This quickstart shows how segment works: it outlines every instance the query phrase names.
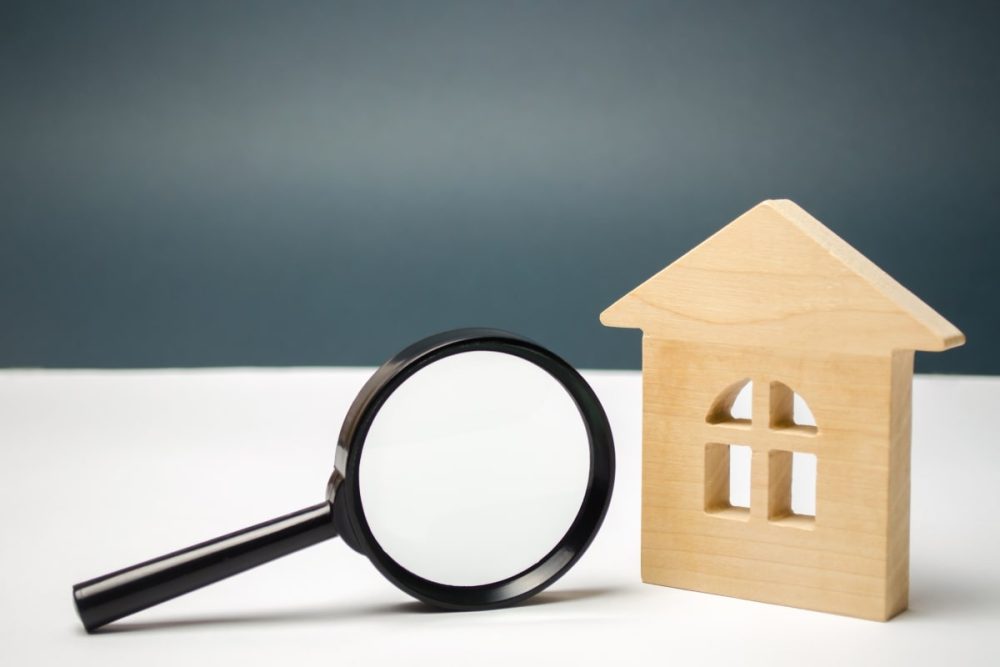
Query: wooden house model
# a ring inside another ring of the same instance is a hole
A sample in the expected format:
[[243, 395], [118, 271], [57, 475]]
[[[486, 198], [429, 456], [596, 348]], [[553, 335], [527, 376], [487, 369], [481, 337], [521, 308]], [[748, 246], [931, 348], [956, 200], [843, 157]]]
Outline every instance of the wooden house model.
[[[911, 388], [914, 350], [941, 351], [964, 344], [960, 331], [792, 201], [774, 200], [760, 203], [606, 309], [599, 318], [605, 325], [643, 330], [642, 578], [645, 582], [885, 621], [908, 607]], [[813, 457], [815, 468], [814, 512], [796, 508], [791, 494], [796, 465]], [[749, 451], [749, 502], [733, 499], [732, 467], [736, 450]], [[748, 414], [733, 414], [734, 401], [751, 386]], [[814, 419], [803, 424], [794, 406], [808, 406]]]

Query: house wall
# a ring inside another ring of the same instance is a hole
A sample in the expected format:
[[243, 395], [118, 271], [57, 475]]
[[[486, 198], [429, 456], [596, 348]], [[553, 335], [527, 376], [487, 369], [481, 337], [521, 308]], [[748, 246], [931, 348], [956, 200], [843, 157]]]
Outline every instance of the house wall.
[[[892, 550], [889, 543], [890, 496], [895, 520], [905, 512], [908, 527], [909, 371], [905, 358], [852, 356], [824, 353], [784, 353], [780, 350], [674, 342], [645, 337], [643, 344], [644, 383], [642, 577], [647, 582], [875, 619], [886, 619], [906, 606], [905, 578], [908, 529], [896, 520]], [[817, 457], [816, 516], [814, 522], [774, 521], [768, 519], [769, 452], [771, 448], [814, 453]], [[750, 513], [706, 512], [706, 443], [747, 444], [753, 448]], [[768, 388], [771, 381], [783, 381], [806, 399], [816, 419], [818, 434], [768, 428]], [[754, 380], [753, 424], [707, 424], [706, 414], [719, 393], [744, 377]], [[904, 444], [907, 475], [899, 473]], [[898, 453], [889, 456], [893, 441]], [[891, 463], [898, 471], [890, 476]]]
[[889, 618], [907, 608], [909, 588], [909, 541], [910, 507], [912, 398], [912, 380], [914, 357], [913, 351], [896, 351], [892, 359], [892, 413], [890, 425], [889, 518], [888, 542], [886, 614]]

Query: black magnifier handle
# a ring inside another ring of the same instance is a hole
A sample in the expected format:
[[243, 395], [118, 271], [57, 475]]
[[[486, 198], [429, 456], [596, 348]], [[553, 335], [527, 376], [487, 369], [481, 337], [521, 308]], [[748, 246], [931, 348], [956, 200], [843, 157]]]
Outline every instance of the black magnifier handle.
[[331, 502], [323, 503], [235, 532], [78, 584], [73, 587], [74, 599], [79, 616], [88, 632], [118, 619], [317, 543], [337, 536]]

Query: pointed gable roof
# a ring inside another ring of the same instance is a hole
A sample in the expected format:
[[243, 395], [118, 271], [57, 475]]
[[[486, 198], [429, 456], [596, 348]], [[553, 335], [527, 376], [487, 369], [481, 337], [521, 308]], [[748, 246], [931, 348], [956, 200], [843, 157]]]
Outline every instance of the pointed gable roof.
[[873, 353], [902, 349], [938, 351], [964, 344], [965, 337], [958, 329], [791, 200], [768, 200], [754, 207], [610, 306], [599, 316], [603, 325], [641, 329], [650, 337], [729, 344], [828, 350], [849, 353]]

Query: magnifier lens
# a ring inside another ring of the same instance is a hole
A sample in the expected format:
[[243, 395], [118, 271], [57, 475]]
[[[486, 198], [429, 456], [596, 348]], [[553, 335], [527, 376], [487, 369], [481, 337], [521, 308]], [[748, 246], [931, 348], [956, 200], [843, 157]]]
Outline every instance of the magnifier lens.
[[361, 455], [358, 481], [363, 513], [376, 542], [395, 562], [419, 577], [444, 585], [471, 586], [493, 583], [513, 576], [536, 564], [560, 542], [579, 512], [587, 489], [590, 461], [588, 436], [580, 411], [564, 387], [542, 368], [516, 356], [494, 351], [469, 351], [445, 357], [418, 370], [390, 394], [372, 422]]
[[487, 609], [517, 603], [544, 589], [568, 570], [585, 551], [601, 524], [609, 502], [614, 480], [614, 454], [611, 430], [597, 397], [575, 370], [548, 350], [516, 335], [492, 329], [462, 329], [430, 336], [408, 347], [381, 366], [366, 383], [349, 410], [338, 441], [337, 464], [322, 503], [74, 585], [74, 604], [87, 631], [337, 535], [365, 556], [395, 585], [416, 598], [445, 609]]

